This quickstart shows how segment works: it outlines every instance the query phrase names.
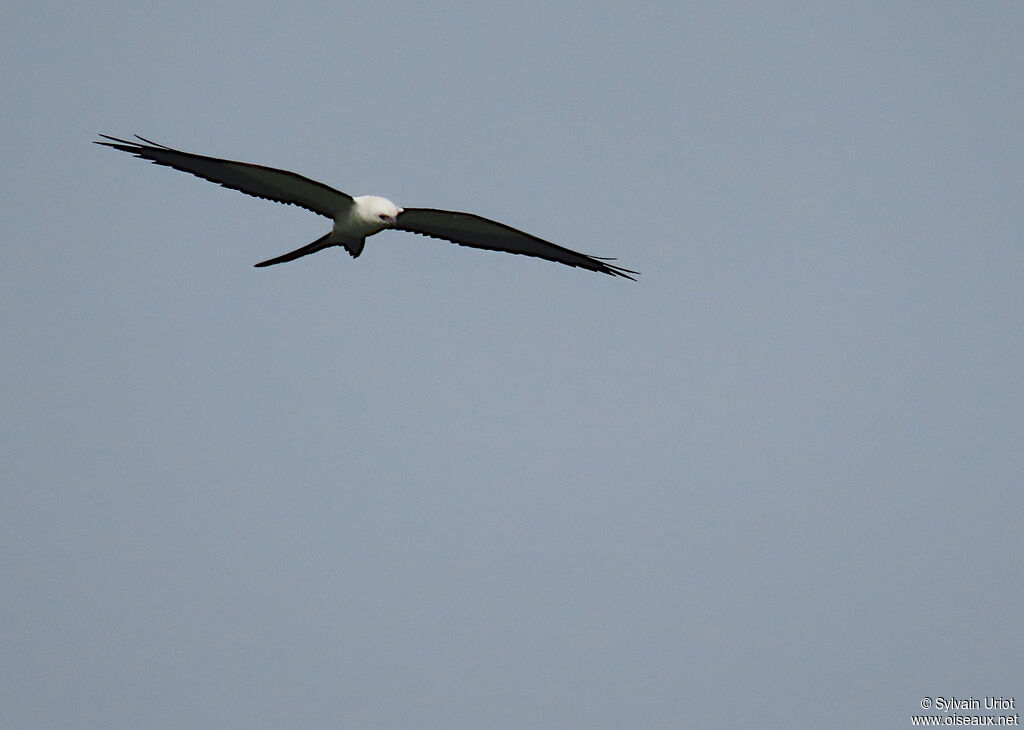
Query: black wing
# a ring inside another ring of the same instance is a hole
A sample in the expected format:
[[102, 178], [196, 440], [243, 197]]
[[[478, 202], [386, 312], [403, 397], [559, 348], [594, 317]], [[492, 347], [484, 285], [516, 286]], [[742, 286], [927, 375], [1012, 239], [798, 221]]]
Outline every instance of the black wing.
[[637, 272], [609, 264], [607, 259], [582, 254], [546, 241], [501, 223], [468, 213], [418, 208], [406, 208], [398, 217], [391, 229], [405, 231], [438, 238], [469, 247], [527, 255], [624, 278], [635, 280], [631, 275]]
[[94, 143], [124, 151], [157, 164], [171, 167], [250, 195], [282, 203], [296, 205], [332, 219], [352, 205], [352, 197], [323, 184], [292, 172], [249, 163], [233, 161], [178, 151], [137, 136], [145, 145], [101, 134], [108, 142], [98, 141]]

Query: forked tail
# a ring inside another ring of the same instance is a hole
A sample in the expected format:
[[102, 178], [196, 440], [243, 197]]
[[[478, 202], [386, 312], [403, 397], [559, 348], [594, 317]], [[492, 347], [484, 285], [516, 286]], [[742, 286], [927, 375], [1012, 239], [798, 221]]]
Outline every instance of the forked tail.
[[332, 233], [328, 233], [315, 241], [295, 250], [277, 257], [255, 264], [255, 267], [264, 267], [290, 261], [319, 251], [323, 249], [337, 244], [328, 241]]

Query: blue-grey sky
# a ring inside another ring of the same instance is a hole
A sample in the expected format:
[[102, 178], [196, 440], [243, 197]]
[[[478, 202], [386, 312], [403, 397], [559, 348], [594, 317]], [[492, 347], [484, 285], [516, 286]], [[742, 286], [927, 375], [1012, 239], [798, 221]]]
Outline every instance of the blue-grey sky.
[[[1024, 696], [1023, 545], [1024, 9], [1018, 2], [813, 3], [204, 3], [7, 3], [0, 19], [3, 148], [0, 559], [0, 726], [7, 728], [505, 728], [908, 727], [923, 697]], [[251, 265], [320, 237], [330, 222], [90, 144], [96, 133], [139, 134], [182, 149], [288, 168], [354, 194], [382, 194], [404, 205], [470, 210], [642, 272], [639, 283], [390, 231], [373, 237], [356, 261], [338, 248], [266, 270]]]

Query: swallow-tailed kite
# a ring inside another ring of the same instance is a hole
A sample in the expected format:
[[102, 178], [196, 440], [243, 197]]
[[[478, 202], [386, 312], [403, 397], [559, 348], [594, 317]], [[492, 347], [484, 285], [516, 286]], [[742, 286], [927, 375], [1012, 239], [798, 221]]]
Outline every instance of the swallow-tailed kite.
[[129, 153], [157, 164], [171, 167], [253, 196], [302, 207], [334, 220], [332, 231], [306, 246], [257, 264], [262, 267], [293, 260], [332, 246], [342, 246], [355, 258], [362, 252], [367, 237], [386, 229], [405, 231], [438, 238], [469, 247], [528, 255], [629, 279], [637, 272], [607, 263], [608, 259], [582, 254], [546, 241], [506, 225], [473, 214], [424, 208], [401, 208], [385, 198], [370, 195], [353, 197], [328, 186], [292, 172], [259, 165], [182, 152], [135, 135], [142, 144], [100, 134], [105, 140], [96, 143]]

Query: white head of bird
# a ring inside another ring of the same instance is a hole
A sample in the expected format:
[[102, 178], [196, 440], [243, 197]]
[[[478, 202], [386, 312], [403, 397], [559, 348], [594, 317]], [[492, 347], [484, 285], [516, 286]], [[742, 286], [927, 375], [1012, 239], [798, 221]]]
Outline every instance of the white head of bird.
[[[361, 226], [374, 233], [394, 225], [397, 217], [403, 210], [391, 201], [379, 196], [367, 195], [354, 197], [354, 204], [349, 216], [356, 219]], [[369, 231], [366, 235], [370, 235]]]

